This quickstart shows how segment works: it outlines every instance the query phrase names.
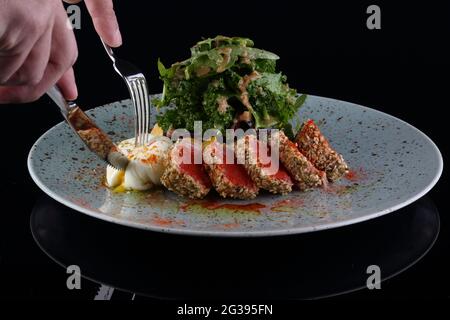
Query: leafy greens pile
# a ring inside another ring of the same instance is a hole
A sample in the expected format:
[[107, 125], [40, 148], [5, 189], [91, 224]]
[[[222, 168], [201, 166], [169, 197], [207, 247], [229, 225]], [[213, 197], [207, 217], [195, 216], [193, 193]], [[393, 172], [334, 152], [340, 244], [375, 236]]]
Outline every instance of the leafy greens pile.
[[158, 115], [157, 122], [165, 131], [171, 128], [185, 128], [192, 131], [194, 127], [194, 121], [202, 120], [204, 129], [215, 128], [221, 130], [231, 128], [237, 123], [239, 115], [248, 110], [252, 116], [253, 128], [277, 128], [284, 129], [289, 134], [293, 131], [288, 122], [295, 114], [306, 98], [305, 94], [298, 97], [296, 90], [290, 88], [286, 82], [286, 76], [276, 72], [276, 61], [280, 57], [270, 52], [255, 48], [252, 40], [245, 38], [218, 36], [212, 39], [207, 39], [199, 42], [191, 48], [191, 57], [184, 61], [178, 62], [167, 68], [158, 60], [158, 68], [160, 76], [164, 83], [162, 99], [154, 101], [158, 107], [166, 106], [173, 103], [174, 107], [167, 109], [165, 113]]

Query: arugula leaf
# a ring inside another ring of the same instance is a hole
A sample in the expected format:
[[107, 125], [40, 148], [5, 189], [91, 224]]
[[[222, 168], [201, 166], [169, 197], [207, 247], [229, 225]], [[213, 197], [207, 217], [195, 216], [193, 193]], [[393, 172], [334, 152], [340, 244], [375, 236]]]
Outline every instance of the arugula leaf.
[[261, 59], [256, 59], [254, 62], [254, 66], [253, 66], [255, 70], [261, 73], [275, 73], [276, 71], [276, 62], [275, 60]]
[[159, 73], [162, 78], [163, 78], [167, 75], [168, 71], [165, 67], [163, 63], [161, 61], [159, 57], [158, 60], [157, 64]]

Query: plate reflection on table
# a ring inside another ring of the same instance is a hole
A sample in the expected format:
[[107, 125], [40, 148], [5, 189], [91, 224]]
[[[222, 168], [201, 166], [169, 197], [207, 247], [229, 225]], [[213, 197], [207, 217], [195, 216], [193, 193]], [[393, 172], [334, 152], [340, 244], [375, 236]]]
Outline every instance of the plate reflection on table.
[[36, 242], [45, 253], [62, 266], [76, 265], [80, 267], [82, 276], [93, 281], [119, 289], [150, 297], [178, 299], [184, 298], [201, 299], [247, 298], [258, 299], [307, 299], [331, 296], [366, 288], [368, 276], [367, 268], [372, 265], [380, 266], [382, 281], [393, 277], [414, 264], [424, 256], [433, 245], [438, 235], [440, 222], [438, 211], [429, 197], [424, 197], [413, 204], [395, 213], [362, 223], [337, 229], [297, 235], [262, 238], [214, 238], [185, 236], [144, 231], [104, 222], [76, 212], [44, 195], [37, 203], [32, 213], [30, 223], [32, 233]]

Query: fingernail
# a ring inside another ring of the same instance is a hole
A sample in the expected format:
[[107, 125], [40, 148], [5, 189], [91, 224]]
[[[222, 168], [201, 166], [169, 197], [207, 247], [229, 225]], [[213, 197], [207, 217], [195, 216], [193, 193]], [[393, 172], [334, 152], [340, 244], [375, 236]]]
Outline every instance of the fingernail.
[[70, 100], [76, 100], [78, 97], [78, 90], [76, 85], [74, 88], [73, 94], [73, 98]]
[[122, 36], [119, 28], [118, 27], [115, 31], [114, 36], [114, 41], [117, 47], [122, 45]]

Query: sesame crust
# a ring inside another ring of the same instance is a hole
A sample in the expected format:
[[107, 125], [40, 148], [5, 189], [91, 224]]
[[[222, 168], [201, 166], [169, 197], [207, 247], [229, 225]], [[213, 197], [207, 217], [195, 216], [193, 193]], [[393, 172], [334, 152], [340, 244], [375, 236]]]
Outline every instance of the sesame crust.
[[168, 155], [166, 164], [166, 168], [160, 180], [163, 185], [168, 189], [180, 195], [193, 199], [202, 199], [209, 193], [210, 189], [201, 183], [196, 181], [193, 177], [181, 171], [179, 167], [171, 158], [172, 151], [173, 151], [175, 146], [173, 146]]
[[249, 164], [245, 166], [247, 172], [254, 182], [259, 188], [264, 189], [274, 194], [280, 194], [284, 195], [290, 193], [292, 190], [293, 183], [285, 180], [281, 179], [272, 178], [271, 176], [264, 174], [260, 167], [256, 165]]
[[279, 148], [280, 160], [287, 170], [300, 190], [305, 191], [315, 187], [323, 186], [326, 182], [326, 174], [322, 171], [318, 170], [298, 149], [296, 145], [290, 141], [282, 131], [276, 134], [279, 136]]
[[282, 179], [277, 179], [272, 176], [265, 174], [260, 165], [254, 161], [250, 152], [249, 145], [249, 140], [256, 139], [256, 136], [247, 136], [242, 138], [245, 139], [245, 147], [242, 147], [242, 141], [241, 139], [241, 143], [237, 143], [237, 147], [235, 149], [236, 155], [238, 159], [245, 159], [244, 166], [248, 174], [256, 185], [258, 187], [266, 190], [274, 194], [286, 194], [291, 192], [293, 184], [291, 181], [287, 181]]
[[328, 180], [332, 182], [337, 180], [343, 176], [344, 174], [348, 172], [348, 167], [341, 154], [337, 153], [334, 149], [332, 149], [327, 139], [323, 136], [318, 127], [312, 120], [309, 120], [304, 123], [302, 127], [295, 137], [295, 142], [297, 143], [299, 151], [303, 154], [319, 169], [326, 172]]

